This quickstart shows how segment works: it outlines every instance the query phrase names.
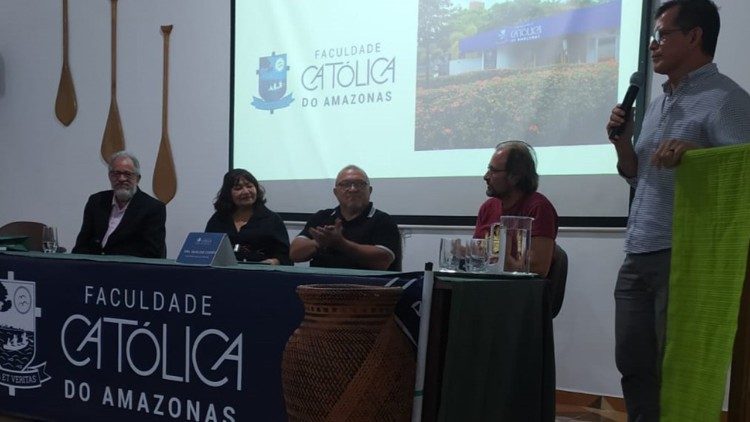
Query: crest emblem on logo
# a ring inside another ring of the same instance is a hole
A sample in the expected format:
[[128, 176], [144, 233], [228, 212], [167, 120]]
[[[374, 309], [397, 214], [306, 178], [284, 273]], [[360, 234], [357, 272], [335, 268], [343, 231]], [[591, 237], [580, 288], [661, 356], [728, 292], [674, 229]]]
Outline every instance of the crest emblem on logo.
[[272, 52], [271, 56], [259, 57], [259, 67], [257, 71], [258, 77], [260, 98], [254, 96], [251, 104], [258, 109], [263, 110], [269, 110], [272, 114], [275, 109], [287, 107], [293, 101], [292, 94], [285, 96], [287, 88], [287, 72], [290, 68], [287, 64], [287, 54], [276, 54]]
[[506, 29], [502, 29], [498, 34], [498, 41], [502, 43], [503, 42], [507, 41], [506, 39], [507, 35], [506, 33]]
[[36, 318], [41, 315], [41, 309], [36, 307], [35, 298], [35, 283], [29, 281], [13, 280], [13, 273], [9, 271], [7, 279], [0, 279], [0, 385], [8, 387], [10, 396], [15, 395], [15, 389], [20, 388], [24, 389], [37, 388], [51, 377], [44, 372], [46, 362], [32, 365], [36, 351]]

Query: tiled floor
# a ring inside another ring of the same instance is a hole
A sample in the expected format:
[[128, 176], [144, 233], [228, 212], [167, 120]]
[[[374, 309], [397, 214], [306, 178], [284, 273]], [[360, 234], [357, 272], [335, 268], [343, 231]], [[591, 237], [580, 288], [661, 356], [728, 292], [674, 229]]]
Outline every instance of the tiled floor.
[[557, 407], [556, 422], [581, 421], [612, 422], [627, 422], [627, 417], [626, 413], [613, 410], [605, 410], [590, 408], [579, 406], [562, 405]]
[[616, 422], [627, 422], [627, 415], [625, 412], [624, 403], [621, 398], [605, 397], [587, 394], [561, 391], [557, 391], [556, 398], [556, 422], [579, 421]]

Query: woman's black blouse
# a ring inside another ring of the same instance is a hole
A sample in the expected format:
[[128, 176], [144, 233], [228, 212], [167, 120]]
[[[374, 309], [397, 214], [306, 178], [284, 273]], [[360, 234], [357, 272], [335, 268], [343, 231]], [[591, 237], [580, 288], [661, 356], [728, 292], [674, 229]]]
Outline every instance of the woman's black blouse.
[[289, 242], [288, 233], [282, 219], [275, 213], [263, 206], [257, 207], [248, 222], [237, 231], [232, 216], [215, 212], [209, 220], [206, 226], [205, 232], [226, 233], [233, 247], [239, 243], [240, 247], [235, 254], [239, 261], [257, 262], [271, 258], [276, 258], [284, 265], [292, 264], [289, 255]]

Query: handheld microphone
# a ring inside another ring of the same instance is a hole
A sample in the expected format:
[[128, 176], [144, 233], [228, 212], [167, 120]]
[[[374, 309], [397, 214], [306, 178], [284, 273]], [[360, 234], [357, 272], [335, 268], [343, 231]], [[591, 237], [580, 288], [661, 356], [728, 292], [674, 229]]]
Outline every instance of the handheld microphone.
[[[619, 108], [623, 110], [626, 114], [625, 118], [628, 119], [633, 105], [636, 99], [641, 83], [641, 74], [638, 72], [634, 72], [630, 78], [630, 85]], [[608, 135], [610, 139], [621, 134], [627, 121], [619, 126], [610, 128]]]

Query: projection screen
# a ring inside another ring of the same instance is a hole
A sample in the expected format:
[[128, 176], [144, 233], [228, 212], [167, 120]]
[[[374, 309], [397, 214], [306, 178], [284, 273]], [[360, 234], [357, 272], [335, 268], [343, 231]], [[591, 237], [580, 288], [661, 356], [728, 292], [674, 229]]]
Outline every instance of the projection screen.
[[269, 208], [281, 213], [309, 213], [334, 205], [333, 180], [341, 167], [352, 163], [364, 168], [372, 179], [375, 206], [397, 216], [473, 216], [486, 197], [483, 176], [494, 146], [502, 140], [523, 139], [536, 148], [541, 191], [551, 199], [562, 217], [626, 217], [629, 188], [616, 173], [616, 155], [603, 130], [612, 107], [621, 99], [633, 71], [644, 70], [644, 3], [638, 1], [419, 0], [343, 1], [242, 0], [234, 2], [230, 166], [249, 169], [266, 188]]

